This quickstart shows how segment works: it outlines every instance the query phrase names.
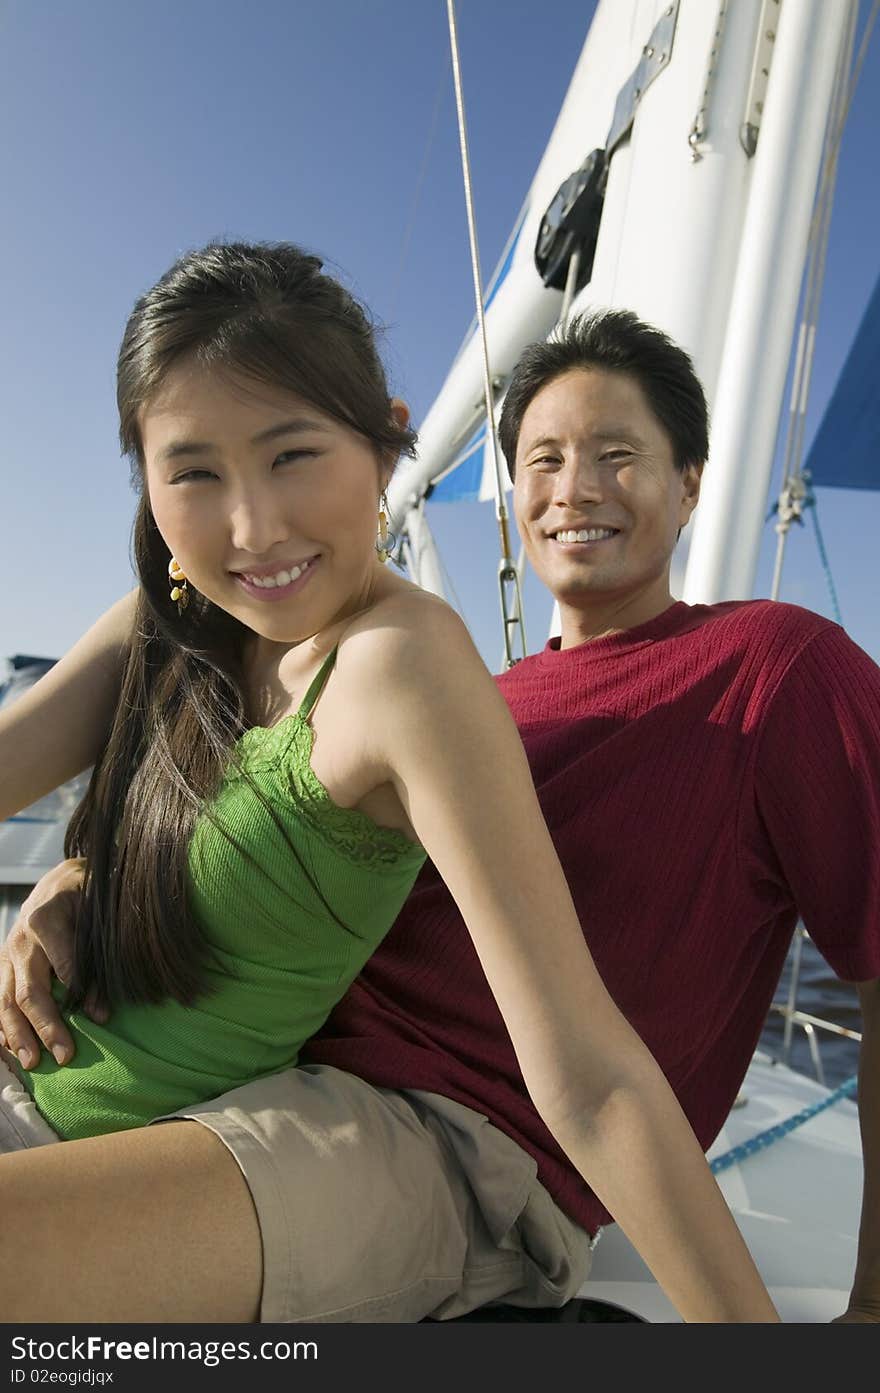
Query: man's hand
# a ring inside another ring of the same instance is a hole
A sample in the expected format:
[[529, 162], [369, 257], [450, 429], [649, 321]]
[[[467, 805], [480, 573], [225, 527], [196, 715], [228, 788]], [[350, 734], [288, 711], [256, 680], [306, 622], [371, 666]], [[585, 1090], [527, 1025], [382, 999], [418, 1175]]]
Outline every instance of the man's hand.
[[[80, 858], [62, 862], [39, 881], [21, 907], [21, 913], [4, 944], [0, 945], [0, 1044], [17, 1055], [24, 1069], [34, 1068], [39, 1060], [41, 1042], [60, 1064], [70, 1062], [75, 1046], [51, 992], [53, 974], [66, 986], [71, 981], [74, 919], [84, 873], [84, 863]], [[96, 1022], [105, 1022], [108, 1014], [93, 992], [88, 995], [84, 1009]]]

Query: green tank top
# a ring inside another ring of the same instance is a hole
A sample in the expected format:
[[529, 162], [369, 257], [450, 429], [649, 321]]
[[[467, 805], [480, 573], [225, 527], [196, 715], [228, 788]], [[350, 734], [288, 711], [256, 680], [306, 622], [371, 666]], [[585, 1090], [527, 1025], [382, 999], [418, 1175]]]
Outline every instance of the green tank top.
[[422, 848], [395, 830], [380, 827], [363, 813], [337, 807], [311, 769], [312, 731], [308, 720], [335, 660], [335, 648], [318, 672], [299, 710], [274, 726], [249, 729], [236, 744], [239, 761], [272, 807], [280, 827], [238, 769], [229, 768], [217, 796], [196, 823], [189, 851], [190, 904], [216, 962], [206, 970], [211, 991], [190, 1007], [171, 1000], [158, 1005], [122, 1004], [103, 1028], [77, 1012], [67, 1019], [77, 1047], [73, 1062], [60, 1068], [45, 1051], [37, 1068], [23, 1076], [41, 1113], [64, 1140], [135, 1127], [296, 1063], [300, 1046], [319, 1028], [393, 923], [426, 856]]

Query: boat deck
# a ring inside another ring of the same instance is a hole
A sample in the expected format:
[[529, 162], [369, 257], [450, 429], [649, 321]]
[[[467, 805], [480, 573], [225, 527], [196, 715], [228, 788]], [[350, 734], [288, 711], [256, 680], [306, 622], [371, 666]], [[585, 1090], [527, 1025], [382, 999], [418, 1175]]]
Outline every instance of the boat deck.
[[[854, 1273], [862, 1184], [862, 1164], [856, 1104], [844, 1097], [762, 1149], [737, 1161], [716, 1177], [784, 1322], [826, 1323], [845, 1309]], [[757, 1054], [748, 1072], [738, 1102], [708, 1154], [712, 1161], [829, 1098], [829, 1091], [807, 1077]], [[591, 1277], [580, 1294], [617, 1305], [651, 1322], [677, 1322], [679, 1317], [621, 1231], [613, 1225], [603, 1232], [595, 1250]]]

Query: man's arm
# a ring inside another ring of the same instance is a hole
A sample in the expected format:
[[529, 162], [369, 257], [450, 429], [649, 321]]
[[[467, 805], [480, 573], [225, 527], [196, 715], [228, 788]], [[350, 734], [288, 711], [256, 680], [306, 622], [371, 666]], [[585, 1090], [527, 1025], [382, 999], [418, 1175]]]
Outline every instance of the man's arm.
[[864, 1173], [862, 1206], [856, 1272], [848, 1309], [838, 1320], [845, 1323], [880, 1322], [880, 979], [857, 984], [863, 1018], [863, 1035], [860, 1055], [858, 1104], [863, 1154]]
[[[24, 902], [18, 918], [5, 942], [0, 945], [0, 1045], [17, 1056], [25, 1069], [34, 1068], [39, 1060], [41, 1043], [61, 1063], [68, 1063], [75, 1051], [74, 1041], [62, 1018], [52, 992], [54, 977], [68, 985], [72, 973], [75, 917], [82, 884], [84, 862], [77, 858], [60, 863], [40, 879]], [[83, 1008], [95, 1021], [105, 1022], [108, 1014], [92, 990], [88, 993]]]
[[0, 709], [0, 821], [12, 816], [93, 764], [106, 743], [117, 701], [135, 618], [138, 590], [133, 590], [106, 612], [55, 666], [8, 708]]
[[777, 688], [766, 717], [756, 760], [756, 800], [777, 862], [810, 936], [838, 977], [859, 987], [864, 1023], [859, 1085], [859, 1110], [863, 1149], [864, 1190], [856, 1276], [845, 1321], [880, 1321], [880, 907], [876, 896], [880, 875], [880, 667], [837, 626], [828, 624], [801, 648]]

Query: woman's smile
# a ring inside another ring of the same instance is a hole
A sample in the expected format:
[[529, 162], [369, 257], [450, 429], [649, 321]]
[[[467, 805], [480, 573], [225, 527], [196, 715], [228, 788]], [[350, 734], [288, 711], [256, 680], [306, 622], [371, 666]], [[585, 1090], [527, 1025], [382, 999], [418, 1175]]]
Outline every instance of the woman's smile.
[[245, 592], [250, 596], [261, 601], [280, 601], [301, 591], [311, 578], [320, 560], [320, 555], [315, 555], [299, 563], [261, 574], [255, 571], [235, 571], [230, 573]]
[[386, 476], [375, 447], [356, 431], [285, 390], [213, 373], [196, 364], [185, 361], [168, 372], [163, 386], [142, 413], [142, 430], [151, 505], [158, 530], [193, 588], [271, 642], [298, 642], [364, 605], [381, 575], [375, 549], [380, 493]]

